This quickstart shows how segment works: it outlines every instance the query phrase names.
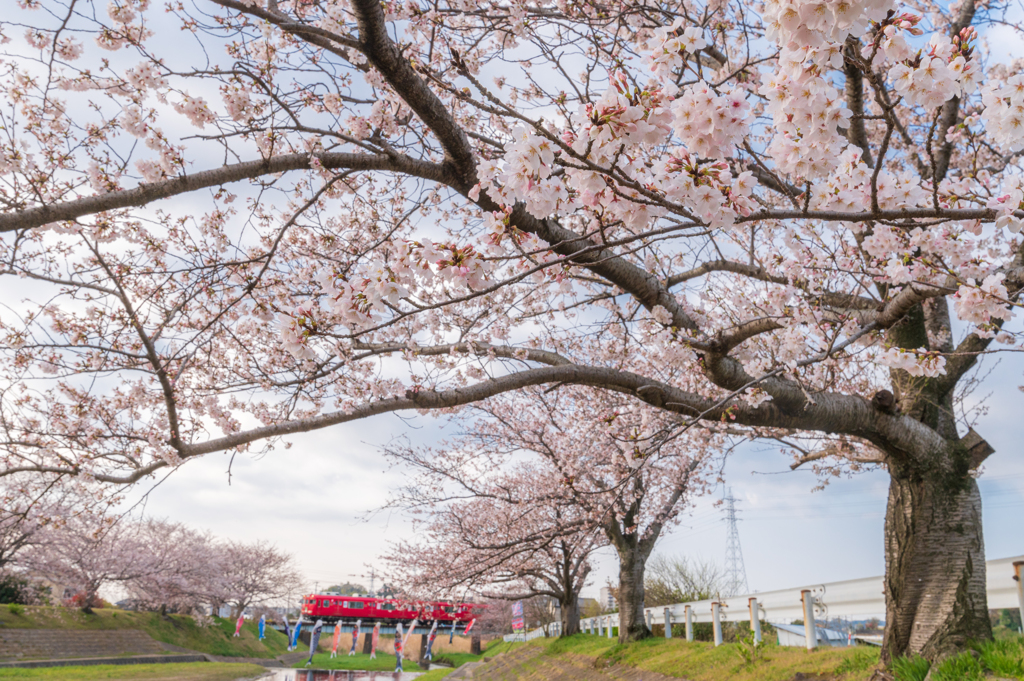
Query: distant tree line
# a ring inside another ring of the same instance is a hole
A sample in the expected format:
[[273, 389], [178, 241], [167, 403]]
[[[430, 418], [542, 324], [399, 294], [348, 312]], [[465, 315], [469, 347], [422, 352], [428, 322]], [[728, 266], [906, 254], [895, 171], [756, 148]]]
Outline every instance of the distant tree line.
[[301, 590], [304, 583], [291, 555], [262, 540], [248, 542], [220, 539], [207, 532], [163, 519], [122, 517], [62, 498], [19, 507], [9, 504], [0, 511], [0, 602], [29, 604], [50, 603], [76, 606], [86, 611], [103, 604], [99, 591], [106, 588], [121, 593], [133, 608], [179, 613], [216, 612], [223, 606], [230, 606], [233, 617], [249, 607], [280, 601]]

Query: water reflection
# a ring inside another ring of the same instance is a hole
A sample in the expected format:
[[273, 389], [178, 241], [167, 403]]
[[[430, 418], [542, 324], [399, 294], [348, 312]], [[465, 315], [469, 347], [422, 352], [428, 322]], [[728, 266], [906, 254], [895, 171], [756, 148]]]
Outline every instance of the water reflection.
[[261, 677], [261, 681], [411, 681], [423, 672], [403, 672], [399, 673], [378, 671], [326, 670], [270, 669], [268, 675]]

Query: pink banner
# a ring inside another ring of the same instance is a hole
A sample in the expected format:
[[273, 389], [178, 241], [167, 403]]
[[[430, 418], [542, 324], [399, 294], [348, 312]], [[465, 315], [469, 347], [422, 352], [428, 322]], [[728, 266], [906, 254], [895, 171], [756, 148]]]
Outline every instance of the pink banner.
[[380, 623], [376, 623], [373, 630], [372, 635], [371, 653], [370, 656], [371, 660], [376, 658], [376, 651], [378, 644], [380, 627]]

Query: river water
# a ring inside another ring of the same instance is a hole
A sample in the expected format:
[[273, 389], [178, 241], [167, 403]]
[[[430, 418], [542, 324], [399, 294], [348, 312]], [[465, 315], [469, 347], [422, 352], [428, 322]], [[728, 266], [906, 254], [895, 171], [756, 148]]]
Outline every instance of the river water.
[[267, 675], [261, 677], [259, 681], [410, 681], [418, 676], [423, 672], [400, 672], [333, 670], [269, 669]]

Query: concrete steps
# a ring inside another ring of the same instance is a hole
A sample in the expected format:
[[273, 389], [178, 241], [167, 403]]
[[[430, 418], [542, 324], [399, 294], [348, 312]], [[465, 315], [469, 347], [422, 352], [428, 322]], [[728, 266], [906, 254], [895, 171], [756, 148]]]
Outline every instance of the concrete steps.
[[113, 657], [131, 655], [165, 655], [167, 649], [141, 630], [88, 630], [0, 629], [0, 662], [49, 659]]

